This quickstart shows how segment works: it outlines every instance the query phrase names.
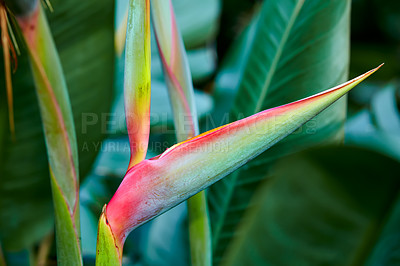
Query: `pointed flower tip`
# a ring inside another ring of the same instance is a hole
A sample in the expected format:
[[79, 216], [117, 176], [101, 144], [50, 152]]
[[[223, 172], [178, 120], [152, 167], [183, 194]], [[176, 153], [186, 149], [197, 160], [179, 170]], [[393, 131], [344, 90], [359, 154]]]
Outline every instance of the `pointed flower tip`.
[[347, 83], [350, 83], [355, 80], [359, 80], [361, 81], [365, 79], [374, 73], [384, 65], [386, 63], [381, 63], [380, 65], [375, 68], [374, 68], [363, 74], [357, 77], [352, 80], [351, 80]]
[[361, 82], [367, 78], [374, 73], [384, 65], [384, 63], [381, 63], [380, 65], [373, 69], [372, 69], [365, 73], [351, 80], [344, 84], [347, 85], [351, 83], [354, 83], [354, 86], [358, 85]]
[[367, 73], [369, 77], [370, 74], [372, 74], [382, 67], [385, 63], [381, 63], [380, 65], [373, 69], [367, 72], [366, 75]]

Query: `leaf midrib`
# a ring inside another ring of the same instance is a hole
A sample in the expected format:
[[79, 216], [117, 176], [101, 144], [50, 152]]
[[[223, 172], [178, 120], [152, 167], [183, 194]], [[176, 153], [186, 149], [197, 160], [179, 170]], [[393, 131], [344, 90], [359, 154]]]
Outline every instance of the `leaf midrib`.
[[267, 75], [266, 79], [262, 88], [261, 93], [255, 108], [252, 114], [260, 112], [269, 87], [273, 77], [277, 69], [277, 67], [279, 60], [280, 59], [285, 45], [296, 20], [304, 3], [304, 0], [299, 0], [291, 16], [284, 33], [279, 44], [276, 54], [271, 64], [270, 70]]

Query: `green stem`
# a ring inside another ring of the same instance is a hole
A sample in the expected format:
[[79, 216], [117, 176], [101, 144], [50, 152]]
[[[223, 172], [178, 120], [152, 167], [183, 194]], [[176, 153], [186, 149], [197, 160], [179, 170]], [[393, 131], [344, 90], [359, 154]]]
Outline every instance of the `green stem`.
[[191, 259], [192, 265], [211, 265], [212, 260], [211, 249], [211, 238], [209, 221], [208, 216], [207, 202], [206, 195], [205, 191], [203, 191], [188, 199], [189, 226], [189, 230], [191, 251]]

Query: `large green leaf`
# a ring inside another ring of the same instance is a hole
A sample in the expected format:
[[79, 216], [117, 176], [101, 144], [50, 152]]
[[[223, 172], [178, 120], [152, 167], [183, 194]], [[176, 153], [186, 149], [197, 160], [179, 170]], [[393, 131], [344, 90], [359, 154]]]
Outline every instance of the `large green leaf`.
[[[253, 42], [250, 46], [250, 52], [242, 74], [238, 71], [237, 75], [242, 76], [229, 120], [251, 115], [264, 109], [272, 107], [304, 97], [308, 96], [330, 86], [336, 85], [345, 79], [347, 75], [349, 52], [349, 15], [350, 1], [335, 0], [331, 1], [314, 0], [310, 1], [286, 0], [282, 1], [273, 0], [264, 2], [254, 31]], [[269, 177], [270, 162], [291, 152], [316, 144], [341, 141], [343, 137], [343, 127], [346, 111], [346, 99], [342, 99], [313, 119], [286, 139], [245, 166], [240, 170], [218, 183], [210, 189], [209, 195], [211, 216], [213, 228], [213, 237], [214, 255], [217, 262], [234, 233], [236, 227], [242, 216], [243, 211], [247, 209], [250, 199], [261, 180]], [[232, 50], [233, 53], [242, 51]]]
[[[241, 235], [235, 239], [228, 251], [227, 265], [365, 265], [374, 246], [389, 216], [393, 213], [400, 189], [400, 179], [398, 175], [400, 164], [390, 158], [374, 152], [358, 148], [340, 147], [326, 147], [312, 150], [283, 159], [277, 164], [273, 179], [265, 184], [254, 199], [254, 208], [249, 211], [240, 227]], [[396, 265], [395, 261], [387, 261], [388, 265]]]
[[[49, 21], [60, 56], [65, 74], [71, 100], [78, 140], [80, 176], [84, 177], [90, 168], [100, 145], [101, 140], [107, 132], [104, 128], [105, 113], [109, 110], [112, 89], [113, 67], [113, 3], [105, 1], [68, 1], [54, 0], [52, 2], [55, 12], [49, 15]], [[0, 120], [0, 147], [0, 237], [6, 249], [19, 249], [30, 245], [38, 240], [53, 228], [51, 192], [48, 164], [37, 100], [27, 57], [22, 46], [22, 54], [19, 58], [19, 68], [13, 77], [14, 91], [14, 102], [16, 129], [16, 142], [11, 141], [7, 124], [7, 118]], [[6, 104], [1, 96], [0, 116], [6, 115]], [[4, 86], [2, 82], [0, 92], [4, 92]], [[5, 72], [0, 68], [0, 76]]]

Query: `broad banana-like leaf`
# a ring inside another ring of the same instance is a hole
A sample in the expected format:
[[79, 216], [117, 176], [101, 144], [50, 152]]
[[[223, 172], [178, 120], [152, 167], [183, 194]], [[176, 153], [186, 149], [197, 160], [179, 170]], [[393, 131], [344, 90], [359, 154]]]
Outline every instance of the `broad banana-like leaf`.
[[[191, 75], [184, 45], [179, 31], [177, 25], [172, 3], [171, 1], [157, 0], [152, 1], [152, 12], [153, 24], [159, 52], [164, 72], [165, 79], [169, 89], [169, 93], [174, 115], [175, 132], [178, 142], [182, 142], [199, 134], [199, 129]], [[188, 199], [189, 229], [191, 256], [192, 265], [212, 265], [211, 236], [206, 196], [204, 191]]]
[[56, 224], [57, 252], [58, 265], [82, 265], [80, 242], [79, 195], [78, 160], [77, 144], [71, 107], [64, 77], [59, 58], [42, 8], [38, 1], [35, 9], [29, 15], [17, 16], [16, 18], [20, 27], [28, 50], [37, 92], [45, 136], [48, 156]]
[[[352, 80], [331, 89], [307, 98], [285, 105], [266, 110], [257, 114], [207, 132], [173, 146], [160, 155], [151, 159], [143, 161], [130, 169], [108, 205], [103, 210], [99, 226], [103, 231], [99, 232], [97, 253], [101, 254], [107, 251], [111, 252], [109, 257], [119, 258], [121, 263], [123, 244], [128, 234], [135, 228], [166, 211], [214, 183], [261, 153], [292, 132], [329, 106], [378, 69], [378, 67]], [[117, 266], [117, 262], [112, 262]]]
[[144, 159], [146, 155], [150, 130], [150, 97], [151, 75], [150, 26], [150, 4], [149, 0], [144, 1], [140, 0], [130, 0], [129, 7], [129, 12], [127, 28], [125, 62], [124, 88], [125, 110], [126, 120], [130, 144], [131, 156], [129, 167], [130, 168]]

